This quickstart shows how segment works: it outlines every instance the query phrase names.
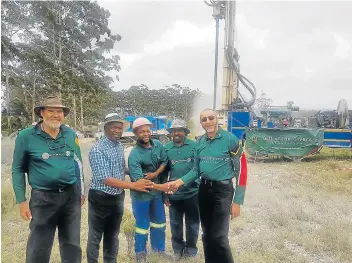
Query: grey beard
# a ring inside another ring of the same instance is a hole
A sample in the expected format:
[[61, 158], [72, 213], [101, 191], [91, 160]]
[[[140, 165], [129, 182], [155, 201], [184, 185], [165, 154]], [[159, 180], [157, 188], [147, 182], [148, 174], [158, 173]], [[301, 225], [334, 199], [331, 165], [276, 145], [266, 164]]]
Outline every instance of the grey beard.
[[46, 124], [50, 129], [54, 130], [58, 130], [60, 128], [61, 124], [57, 124], [47, 123]]

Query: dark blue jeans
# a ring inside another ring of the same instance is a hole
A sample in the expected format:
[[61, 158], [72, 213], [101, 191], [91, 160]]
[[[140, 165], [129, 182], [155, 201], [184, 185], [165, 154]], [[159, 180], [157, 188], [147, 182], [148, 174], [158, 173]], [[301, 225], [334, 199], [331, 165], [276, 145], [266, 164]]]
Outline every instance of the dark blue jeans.
[[29, 205], [32, 214], [32, 218], [30, 224], [30, 233], [27, 245], [26, 258], [26, 263], [49, 263], [56, 229], [58, 227], [58, 234], [60, 249], [61, 263], [80, 263], [82, 258], [82, 253], [80, 245], [81, 210], [81, 193], [79, 184], [74, 184], [62, 191], [32, 189]]
[[[197, 194], [188, 199], [180, 200], [170, 200], [171, 205], [169, 208], [170, 223], [172, 236], [172, 246], [175, 253], [180, 253], [186, 256], [192, 257], [196, 255], [198, 251], [197, 246], [197, 242], [199, 234], [199, 227], [200, 221], [198, 203], [198, 194]], [[186, 241], [184, 241], [183, 234], [183, 219], [185, 216], [186, 236]]]
[[116, 263], [117, 261], [119, 242], [118, 236], [120, 231], [120, 227], [124, 210], [124, 204], [125, 192], [115, 196], [114, 195], [110, 195], [101, 191], [90, 189], [88, 199], [88, 222], [89, 228], [87, 246], [87, 263], [98, 263], [100, 242], [103, 237], [103, 255], [104, 263]]

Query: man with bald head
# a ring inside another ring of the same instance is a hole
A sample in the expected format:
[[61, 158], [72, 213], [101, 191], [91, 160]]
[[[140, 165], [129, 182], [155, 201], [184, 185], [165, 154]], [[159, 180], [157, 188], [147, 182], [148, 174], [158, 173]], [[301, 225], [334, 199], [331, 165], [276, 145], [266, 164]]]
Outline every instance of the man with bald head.
[[[206, 109], [201, 112], [200, 117], [200, 122], [206, 133], [198, 138], [195, 148], [194, 165], [193, 169], [181, 178], [175, 181], [170, 183], [170, 189], [175, 191], [183, 185], [186, 185], [201, 177], [201, 181], [199, 189], [199, 202], [200, 216], [203, 233], [202, 237], [205, 259], [205, 263], [213, 263], [217, 262], [226, 263], [234, 263], [228, 238], [230, 214], [232, 219], [240, 215], [240, 205], [243, 204], [247, 178], [246, 171], [246, 160], [242, 150], [242, 145], [238, 139], [234, 134], [225, 131], [218, 126], [218, 120], [216, 112], [210, 109]], [[232, 179], [236, 177], [236, 190], [234, 190]]]

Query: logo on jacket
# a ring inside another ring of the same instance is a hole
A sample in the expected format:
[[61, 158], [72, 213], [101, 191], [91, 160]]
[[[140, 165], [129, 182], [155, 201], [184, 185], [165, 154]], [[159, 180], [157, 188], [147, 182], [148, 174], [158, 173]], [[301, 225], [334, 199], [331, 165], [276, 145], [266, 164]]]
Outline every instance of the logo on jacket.
[[187, 162], [188, 163], [192, 161], [192, 158], [186, 158], [188, 159], [180, 160], [171, 160], [171, 164], [174, 165], [177, 163], [183, 163]]

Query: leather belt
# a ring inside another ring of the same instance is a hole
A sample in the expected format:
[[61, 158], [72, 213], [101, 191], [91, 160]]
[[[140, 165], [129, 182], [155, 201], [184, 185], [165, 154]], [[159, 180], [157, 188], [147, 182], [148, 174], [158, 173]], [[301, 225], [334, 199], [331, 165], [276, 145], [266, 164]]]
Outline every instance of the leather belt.
[[213, 186], [214, 185], [227, 185], [232, 184], [232, 178], [230, 179], [223, 180], [219, 181], [215, 181], [202, 178], [201, 181], [202, 184]]
[[72, 183], [71, 185], [61, 186], [63, 187], [52, 189], [36, 189], [38, 190], [48, 192], [53, 192], [62, 193], [70, 189], [73, 185]]

